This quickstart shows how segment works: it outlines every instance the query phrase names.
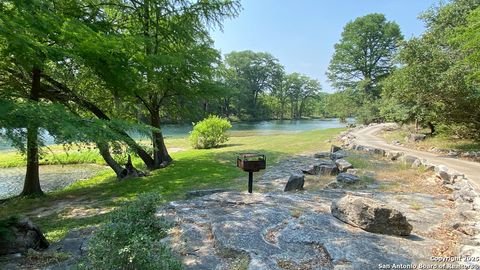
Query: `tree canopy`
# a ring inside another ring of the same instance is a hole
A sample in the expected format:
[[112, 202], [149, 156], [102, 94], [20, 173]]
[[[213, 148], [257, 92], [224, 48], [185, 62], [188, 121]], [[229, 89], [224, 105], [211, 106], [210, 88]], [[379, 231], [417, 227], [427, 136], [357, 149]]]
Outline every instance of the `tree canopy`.
[[332, 83], [334, 87], [340, 90], [361, 88], [364, 93], [373, 96], [379, 96], [380, 90], [378, 87], [380, 81], [390, 74], [394, 67], [394, 57], [400, 42], [403, 38], [400, 31], [398, 24], [387, 20], [383, 14], [374, 13], [356, 19], [346, 24], [342, 33], [340, 41], [335, 46], [335, 50], [328, 68], [327, 76]]

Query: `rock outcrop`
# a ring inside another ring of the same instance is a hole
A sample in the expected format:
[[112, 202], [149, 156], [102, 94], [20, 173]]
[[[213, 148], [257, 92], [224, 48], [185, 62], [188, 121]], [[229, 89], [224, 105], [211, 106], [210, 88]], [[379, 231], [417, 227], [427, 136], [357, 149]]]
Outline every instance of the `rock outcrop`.
[[368, 232], [392, 235], [405, 236], [411, 235], [412, 227], [403, 214], [397, 210], [372, 199], [355, 196], [347, 195], [346, 196], [332, 203], [331, 210], [332, 215], [346, 223], [360, 228]]
[[[278, 192], [248, 194], [240, 192], [217, 193], [192, 200], [171, 202], [161, 207], [157, 215], [173, 222], [174, 226], [168, 233], [168, 237], [164, 240], [184, 263], [186, 270], [210, 269], [239, 269], [234, 266], [242, 265], [244, 269], [278, 270], [285, 269], [374, 269], [380, 264], [407, 264], [423, 262], [428, 263], [431, 256], [431, 247], [439, 244], [438, 240], [428, 236], [422, 237], [421, 241], [383, 234], [374, 234], [352, 226], [339, 220], [330, 213], [330, 204], [344, 196], [344, 192], [338, 190], [318, 191], [320, 192], [296, 193]], [[369, 193], [375, 200], [390, 202], [406, 213], [419, 233], [425, 234], [437, 227], [445, 212], [444, 203], [434, 196], [425, 196], [401, 194], [393, 198], [388, 194]], [[426, 205], [425, 209], [411, 210], [408, 205], [412, 198], [419, 199]], [[425, 223], [424, 218], [428, 218], [431, 222]]]
[[191, 199], [197, 197], [199, 197], [216, 193], [230, 191], [232, 190], [224, 189], [205, 189], [203, 190], [194, 190], [186, 192], [186, 199]]
[[44, 236], [39, 227], [27, 218], [25, 218], [20, 220], [12, 219], [1, 223], [5, 223], [1, 233], [0, 244], [0, 255], [10, 254], [15, 253], [24, 253], [31, 249], [38, 250], [42, 250], [48, 248], [49, 243]]

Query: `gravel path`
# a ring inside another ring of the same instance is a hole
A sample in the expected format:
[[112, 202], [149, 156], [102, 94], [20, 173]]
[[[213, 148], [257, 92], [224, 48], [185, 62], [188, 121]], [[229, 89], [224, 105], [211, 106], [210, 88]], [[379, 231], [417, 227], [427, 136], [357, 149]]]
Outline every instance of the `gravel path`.
[[389, 144], [383, 139], [375, 135], [389, 124], [380, 124], [376, 125], [370, 126], [351, 132], [356, 137], [355, 142], [360, 145], [388, 150], [405, 152], [407, 155], [411, 155], [422, 159], [426, 159], [431, 163], [437, 165], [444, 165], [454, 170], [464, 174], [474, 183], [480, 188], [480, 163], [463, 160], [439, 155], [432, 153]]
[[[92, 164], [76, 164], [72, 165], [48, 165], [40, 166], [40, 181], [42, 189], [45, 192], [61, 189], [77, 181], [87, 179], [92, 177], [102, 170], [106, 169], [106, 167]], [[22, 191], [25, 174], [25, 167], [16, 167], [14, 168], [0, 168], [0, 200], [11, 196], [17, 195]]]

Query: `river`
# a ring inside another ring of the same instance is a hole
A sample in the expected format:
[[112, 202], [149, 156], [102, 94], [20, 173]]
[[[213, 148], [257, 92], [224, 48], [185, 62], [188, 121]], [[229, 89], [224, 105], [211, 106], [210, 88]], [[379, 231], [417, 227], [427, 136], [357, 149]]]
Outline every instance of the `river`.
[[[242, 131], [254, 131], [264, 135], [277, 132], [296, 132], [323, 129], [343, 127], [347, 124], [341, 122], [337, 119], [314, 119], [312, 120], [276, 120], [252, 122], [242, 122], [234, 123], [233, 122], [231, 132]], [[188, 135], [192, 128], [192, 124], [167, 124], [162, 126], [162, 130], [165, 137], [179, 137]], [[41, 135], [46, 145], [50, 145], [55, 144], [54, 138], [46, 132], [42, 132]], [[12, 150], [13, 148], [8, 140], [2, 139], [0, 136], [0, 150]], [[137, 139], [144, 137], [139, 134], [132, 134], [133, 137]], [[353, 123], [356, 121], [352, 118], [347, 120], [347, 123]]]

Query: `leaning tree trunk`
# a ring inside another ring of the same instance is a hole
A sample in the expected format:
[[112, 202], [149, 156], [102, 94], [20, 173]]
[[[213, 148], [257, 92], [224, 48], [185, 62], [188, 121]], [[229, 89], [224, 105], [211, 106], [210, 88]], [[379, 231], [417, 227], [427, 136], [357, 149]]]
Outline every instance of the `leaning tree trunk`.
[[100, 155], [101, 155], [107, 164], [115, 173], [117, 177], [117, 178], [121, 178], [122, 172], [124, 169], [119, 163], [115, 161], [115, 160], [111, 155], [109, 149], [109, 147], [107, 143], [97, 143], [97, 146], [99, 150]]
[[[27, 127], [27, 163], [26, 172], [23, 190], [20, 196], [28, 196], [41, 195], [44, 193], [41, 189], [39, 177], [39, 168], [38, 145], [38, 125], [35, 123], [29, 123]], [[30, 100], [34, 102], [39, 102], [40, 86], [40, 82], [41, 70], [38, 68], [33, 68], [32, 73], [32, 82], [30, 96]]]
[[[152, 140], [154, 151], [153, 149], [154, 164], [155, 168], [162, 168], [167, 166], [171, 163], [172, 159], [169, 154], [164, 141], [163, 135], [161, 131], [157, 131], [153, 130], [152, 133]], [[160, 123], [159, 110], [158, 108], [152, 109], [151, 114], [151, 125], [155, 128], [160, 129]]]
[[[74, 92], [65, 85], [59, 82], [48, 76], [42, 75], [46, 80], [50, 84], [55, 87], [55, 91], [51, 93], [48, 91], [44, 92], [45, 97], [53, 101], [59, 101], [63, 103], [67, 103], [71, 100], [81, 107], [89, 111], [94, 114], [98, 118], [104, 120], [110, 121], [111, 119], [97, 106], [93, 103], [76, 95]], [[120, 135], [122, 136], [122, 140], [142, 159], [147, 168], [151, 170], [155, 169], [154, 166], [154, 161], [146, 151], [132, 138], [124, 131], [112, 126], [112, 129]], [[111, 168], [115, 171], [115, 168]]]
[[109, 147], [107, 143], [96, 143], [100, 153], [106, 162], [114, 171], [116, 173], [117, 179], [121, 180], [132, 177], [142, 177], [147, 175], [145, 173], [135, 168], [131, 160], [131, 156], [128, 154], [128, 160], [124, 167], [119, 164], [110, 154]]

